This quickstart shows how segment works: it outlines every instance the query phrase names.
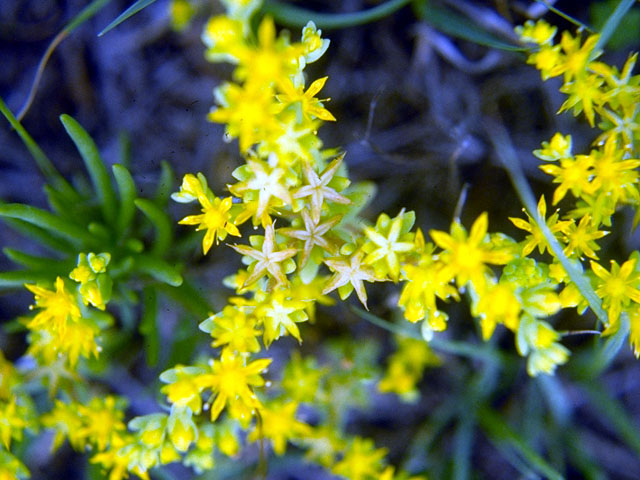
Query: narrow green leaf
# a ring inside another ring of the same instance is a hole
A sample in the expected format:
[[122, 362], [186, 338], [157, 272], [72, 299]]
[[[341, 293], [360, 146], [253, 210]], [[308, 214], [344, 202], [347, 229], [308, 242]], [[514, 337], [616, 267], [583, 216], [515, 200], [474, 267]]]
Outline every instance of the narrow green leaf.
[[606, 418], [607, 421], [603, 420], [604, 424], [611, 426], [626, 443], [629, 447], [635, 451], [637, 455], [640, 455], [640, 426], [635, 419], [630, 416], [622, 405], [616, 399], [612, 397], [594, 382], [584, 382], [580, 385], [586, 393], [590, 403], [596, 412]]
[[604, 472], [600, 466], [595, 463], [595, 457], [584, 444], [580, 432], [573, 429], [565, 429], [562, 439], [567, 450], [570, 459], [572, 463], [583, 475], [586, 480], [607, 480], [608, 476]]
[[126, 20], [141, 10], [154, 3], [157, 0], [138, 0], [128, 8], [122, 13], [105, 28], [97, 36], [102, 36]]
[[604, 47], [616, 30], [624, 18], [626, 14], [636, 1], [637, 0], [621, 0], [611, 15], [606, 22], [601, 30], [600, 35], [592, 52], [596, 52]]
[[134, 202], [137, 193], [135, 183], [128, 169], [121, 164], [114, 164], [112, 169], [118, 188], [120, 199], [120, 208], [118, 213], [117, 224], [118, 232], [123, 233], [129, 226], [135, 215], [135, 206]]
[[58, 171], [50, 160], [16, 118], [0, 96], [0, 111], [5, 117], [18, 134], [34, 159], [38, 167], [47, 181], [55, 188], [61, 192], [69, 199], [78, 199], [79, 195]]
[[497, 413], [489, 407], [483, 406], [479, 412], [477, 418], [479, 423], [490, 439], [494, 442], [501, 444], [507, 444], [518, 453], [527, 464], [546, 478], [552, 480], [563, 480], [564, 477], [548, 463], [519, 436], [504, 420], [501, 415]]
[[76, 28], [91, 18], [112, 0], [95, 0], [88, 5], [79, 13], [64, 27], [63, 31], [67, 33], [71, 32]]
[[575, 25], [579, 28], [591, 33], [594, 31], [594, 30], [584, 23], [553, 6], [553, 5], [546, 0], [536, 0], [537, 2], [542, 4], [546, 6], [549, 10], [553, 12], [562, 18]]
[[166, 206], [173, 189], [174, 183], [174, 173], [169, 163], [163, 160], [161, 163], [161, 173], [155, 197], [156, 203], [159, 205]]
[[180, 274], [176, 269], [160, 258], [148, 255], [140, 254], [135, 257], [135, 265], [136, 269], [143, 273], [147, 274], [159, 281], [175, 287], [181, 285], [183, 280]]
[[454, 440], [453, 471], [452, 478], [456, 480], [465, 480], [469, 478], [471, 467], [471, 456], [473, 444], [473, 432], [474, 422], [472, 414], [467, 410], [458, 423], [456, 428]]
[[604, 341], [603, 344], [595, 353], [592, 360], [590, 372], [594, 378], [598, 376], [608, 368], [615, 358], [622, 347], [626, 344], [626, 340], [630, 332], [630, 323], [628, 315], [624, 312], [620, 317], [618, 330]]
[[4, 218], [3, 221], [5, 223], [15, 230], [23, 235], [31, 241], [35, 241], [42, 246], [47, 248], [53, 252], [64, 252], [69, 254], [73, 254], [77, 253], [77, 247], [65, 240], [51, 235], [48, 231], [30, 223], [14, 218]]
[[119, 149], [119, 157], [121, 165], [128, 169], [131, 167], [131, 139], [127, 132], [123, 131], [120, 132], [118, 137]]
[[53, 272], [68, 273], [73, 266], [72, 261], [67, 261], [38, 256], [26, 253], [16, 249], [5, 247], [2, 252], [13, 262], [29, 269], [45, 271], [50, 270]]
[[141, 321], [139, 327], [139, 332], [144, 336], [145, 342], [145, 351], [147, 364], [152, 367], [157, 365], [159, 353], [160, 338], [157, 323], [158, 308], [156, 290], [150, 287], [146, 287], [143, 291], [143, 312]]
[[60, 119], [83, 159], [97, 193], [98, 197], [105, 219], [108, 223], [113, 224], [116, 217], [116, 196], [106, 167], [93, 140], [82, 126], [74, 119], [70, 115], [62, 114]]
[[438, 30], [449, 35], [481, 45], [494, 48], [510, 51], [523, 51], [525, 48], [505, 41], [485, 30], [467, 18], [446, 7], [440, 6], [429, 1], [422, 1], [417, 4], [418, 16], [423, 20], [431, 25]]
[[336, 14], [319, 13], [273, 0], [267, 0], [262, 7], [262, 12], [271, 15], [279, 24], [291, 27], [304, 27], [309, 21], [313, 21], [317, 27], [325, 30], [346, 28], [365, 24], [381, 20], [408, 4], [412, 0], [391, 0], [372, 8], [359, 12]]
[[155, 255], [163, 255], [168, 249], [172, 240], [172, 224], [167, 214], [153, 202], [147, 199], [141, 199], [139, 198], [134, 200], [134, 204], [143, 212], [156, 228], [156, 237], [152, 249], [152, 253]]
[[34, 284], [38, 283], [51, 282], [56, 278], [51, 272], [44, 271], [22, 270], [17, 270], [15, 271], [0, 272], [0, 288], [22, 288], [26, 284]]
[[29, 205], [17, 204], [0, 204], [0, 216], [5, 217], [18, 219], [32, 224], [49, 231], [53, 234], [67, 240], [74, 245], [79, 247], [83, 245], [91, 245], [95, 242], [93, 238], [87, 231], [72, 223], [62, 219], [49, 212]]

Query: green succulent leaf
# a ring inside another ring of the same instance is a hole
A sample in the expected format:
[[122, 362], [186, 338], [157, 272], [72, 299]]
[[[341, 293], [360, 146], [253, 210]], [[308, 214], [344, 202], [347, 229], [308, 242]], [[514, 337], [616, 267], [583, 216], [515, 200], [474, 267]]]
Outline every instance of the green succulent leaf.
[[0, 216], [8, 218], [18, 219], [34, 225], [46, 230], [58, 237], [66, 239], [72, 244], [78, 247], [95, 244], [95, 240], [89, 232], [73, 223], [60, 218], [52, 213], [29, 205], [17, 204], [0, 204]]
[[117, 229], [119, 233], [123, 233], [129, 226], [135, 215], [135, 211], [136, 185], [128, 169], [121, 164], [114, 164], [112, 169], [118, 188], [120, 199], [120, 207], [117, 220]]
[[88, 170], [94, 187], [97, 193], [100, 204], [105, 218], [108, 223], [114, 224], [116, 217], [116, 196], [106, 167], [93, 140], [83, 127], [74, 119], [68, 115], [64, 114], [59, 118], [63, 124], [65, 129], [75, 144]]
[[156, 229], [156, 238], [152, 248], [152, 253], [155, 255], [163, 255], [168, 249], [171, 243], [172, 237], [172, 224], [167, 214], [153, 202], [147, 199], [136, 199], [134, 202], [137, 207], [143, 212], [152, 223]]
[[165, 261], [160, 258], [149, 255], [141, 254], [135, 257], [135, 267], [141, 272], [149, 275], [159, 281], [175, 287], [180, 286], [183, 280], [179, 272]]

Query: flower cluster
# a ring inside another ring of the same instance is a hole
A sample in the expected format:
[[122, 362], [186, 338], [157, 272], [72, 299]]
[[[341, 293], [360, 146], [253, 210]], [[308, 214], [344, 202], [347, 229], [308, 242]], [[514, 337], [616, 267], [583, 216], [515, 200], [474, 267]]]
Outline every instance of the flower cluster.
[[[640, 164], [640, 108], [640, 75], [631, 75], [637, 59], [637, 53], [630, 55], [621, 70], [596, 60], [602, 53], [596, 49], [599, 35], [590, 35], [585, 39], [564, 31], [559, 44], [554, 44], [556, 29], [543, 21], [528, 22], [517, 30], [523, 40], [535, 45], [528, 62], [534, 64], [541, 72], [543, 79], [562, 75], [563, 84], [560, 90], [568, 96], [560, 111], [571, 109], [576, 114], [583, 113], [592, 126], [596, 124], [603, 131], [595, 140], [589, 154], [573, 154], [571, 136], [557, 133], [533, 153], [545, 163], [539, 168], [553, 178], [553, 183], [558, 184], [553, 196], [552, 204], [557, 205], [570, 194], [575, 202], [575, 207], [560, 217], [559, 210], [547, 219], [544, 196], [540, 200], [538, 211], [570, 260], [577, 262], [590, 278], [596, 293], [600, 297], [607, 316], [605, 335], [617, 332], [622, 314], [629, 318], [631, 327], [630, 341], [636, 355], [640, 357], [640, 325], [637, 320], [640, 307], [640, 270], [637, 265], [638, 251], [634, 252], [620, 265], [613, 259], [609, 271], [598, 262], [599, 240], [608, 233], [604, 228], [612, 228], [612, 215], [623, 206], [630, 205], [636, 210], [634, 227], [640, 219], [640, 197], [638, 168]], [[560, 298], [563, 307], [577, 306], [581, 311], [587, 305], [575, 286], [555, 257], [549, 266], [551, 277], [564, 286]], [[541, 253], [548, 247], [535, 222], [512, 218], [515, 225], [530, 232], [531, 236], [522, 254], [538, 245]], [[583, 264], [586, 258], [590, 259], [588, 264]]]

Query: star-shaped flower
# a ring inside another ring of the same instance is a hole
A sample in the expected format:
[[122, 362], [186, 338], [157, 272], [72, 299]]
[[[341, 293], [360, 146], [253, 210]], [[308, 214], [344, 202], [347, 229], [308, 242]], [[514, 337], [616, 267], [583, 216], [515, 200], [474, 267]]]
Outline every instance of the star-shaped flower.
[[232, 245], [231, 247], [240, 253], [250, 257], [256, 261], [251, 264], [249, 268], [250, 274], [243, 283], [242, 288], [251, 285], [261, 278], [266, 274], [270, 274], [280, 284], [287, 284], [287, 279], [281, 262], [295, 255], [299, 250], [291, 248], [280, 250], [275, 250], [275, 235], [274, 224], [270, 224], [265, 227], [265, 236], [260, 250], [243, 245]]
[[324, 295], [338, 288], [342, 299], [346, 299], [354, 288], [359, 299], [367, 310], [367, 295], [362, 281], [374, 282], [378, 280], [374, 274], [372, 269], [362, 264], [363, 252], [356, 252], [347, 259], [328, 259], [323, 262], [335, 273], [328, 282], [323, 291]]
[[291, 196], [287, 188], [284, 184], [284, 179], [285, 171], [281, 168], [274, 168], [271, 172], [267, 172], [263, 164], [253, 161], [247, 161], [248, 164], [254, 176], [247, 181], [247, 190], [258, 190], [258, 207], [256, 213], [256, 217], [261, 217], [264, 212], [267, 211], [271, 198], [275, 197], [279, 199], [285, 204], [291, 205], [292, 201]]
[[308, 210], [304, 208], [301, 213], [304, 223], [304, 229], [285, 228], [280, 230], [281, 234], [304, 241], [303, 255], [300, 261], [300, 267], [304, 266], [309, 259], [312, 249], [316, 245], [331, 253], [335, 252], [335, 245], [332, 245], [328, 240], [323, 237], [329, 230], [339, 223], [341, 216], [335, 216], [321, 224], [314, 222]]
[[[385, 214], [380, 215], [379, 219], [375, 227], [368, 227], [363, 230], [368, 239], [365, 249], [368, 253], [364, 260], [365, 264], [372, 265], [381, 260], [386, 261], [382, 271], [388, 274], [394, 282], [397, 282], [400, 272], [400, 262], [398, 258], [398, 254], [407, 253], [414, 249], [413, 235], [405, 231], [412, 226], [414, 216], [413, 212], [406, 213], [402, 211], [392, 220]], [[408, 220], [408, 228], [403, 228], [406, 216]], [[380, 274], [377, 268], [376, 273]]]
[[304, 171], [308, 184], [299, 188], [293, 195], [294, 198], [302, 198], [310, 196], [311, 210], [311, 216], [315, 224], [319, 222], [323, 203], [327, 200], [343, 204], [349, 204], [351, 200], [339, 194], [335, 189], [328, 186], [336, 173], [343, 159], [345, 154], [342, 154], [332, 161], [319, 176], [308, 163], [304, 165]]

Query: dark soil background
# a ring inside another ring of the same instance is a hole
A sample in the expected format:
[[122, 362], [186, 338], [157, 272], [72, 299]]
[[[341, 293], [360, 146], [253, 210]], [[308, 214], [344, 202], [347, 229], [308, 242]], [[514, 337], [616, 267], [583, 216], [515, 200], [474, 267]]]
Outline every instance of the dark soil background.
[[[373, 221], [381, 210], [394, 215], [403, 207], [416, 211], [417, 223], [425, 232], [432, 228], [448, 229], [463, 186], [469, 188], [461, 219], [468, 226], [481, 211], [489, 210], [491, 231], [502, 231], [516, 238], [523, 238], [506, 218], [521, 215], [521, 206], [492, 149], [487, 127], [500, 118], [508, 128], [536, 194], [553, 192], [531, 152], [556, 131], [572, 132], [576, 151], [585, 150], [595, 135], [585, 124], [568, 115], [554, 115], [563, 100], [554, 81], [544, 84], [520, 54], [492, 50], [447, 37], [418, 21], [410, 8], [405, 8], [382, 22], [326, 33], [332, 44], [323, 58], [306, 69], [310, 80], [326, 75], [330, 78], [321, 94], [332, 98], [326, 105], [339, 122], [325, 125], [319, 133], [327, 147], [343, 146], [347, 152], [346, 160], [354, 180], [374, 180], [379, 192], [364, 214]], [[160, 173], [160, 161], [167, 160], [176, 171], [176, 182], [187, 172], [204, 172], [214, 191], [222, 193], [233, 169], [241, 163], [236, 144], [222, 142], [223, 127], [205, 120], [213, 101], [212, 91], [232, 70], [226, 65], [205, 62], [200, 34], [204, 16], [181, 34], [170, 30], [167, 0], [160, 0], [99, 39], [96, 34], [131, 3], [115, 0], [64, 40], [50, 59], [33, 104], [22, 123], [65, 176], [72, 178], [84, 167], [58, 116], [64, 113], [74, 116], [92, 135], [108, 164], [118, 163], [121, 137], [131, 139], [132, 173], [145, 194], [153, 191]], [[40, 58], [52, 39], [88, 2], [79, 0], [1, 0], [0, 5], [0, 95], [15, 113], [27, 97]], [[398, 457], [417, 418], [423, 418], [444, 397], [437, 387], [447, 388], [446, 369], [427, 378], [424, 401], [418, 406], [398, 408], [398, 401], [387, 397], [379, 401], [378, 412], [356, 418], [353, 425], [364, 426]], [[46, 206], [42, 178], [22, 143], [3, 118], [0, 129], [0, 200]], [[640, 479], [640, 459], [614, 438], [595, 412], [586, 409], [579, 390], [570, 394], [591, 450], [597, 451], [611, 478]], [[535, 11], [535, 1], [443, 1], [482, 24], [485, 20], [504, 32], [525, 20], [524, 11]], [[640, 426], [640, 368], [626, 350], [604, 381], [611, 393], [626, 402], [628, 410]], [[478, 478], [515, 479], [518, 474], [486, 439], [478, 435], [473, 456]], [[206, 264], [193, 252], [203, 276], [212, 283], [211, 290], [219, 290], [221, 277], [236, 268], [219, 252]], [[316, 11], [341, 12], [364, 10], [374, 3], [362, 0], [299, 2]], [[31, 296], [14, 292], [0, 297], [0, 318], [8, 320], [26, 311]], [[80, 460], [66, 452], [73, 461], [65, 466], [50, 464], [45, 478], [82, 478]], [[315, 469], [301, 471], [276, 464], [269, 479], [327, 478]], [[611, 235], [606, 242], [610, 257], [624, 256], [638, 246], [636, 240]], [[372, 310], [384, 316], [393, 289], [377, 286], [371, 289]], [[556, 7], [588, 23], [590, 2], [558, 2]], [[24, 245], [24, 239], [0, 226], [0, 246]], [[12, 359], [20, 355], [24, 344], [7, 344], [0, 336], [0, 346]], [[610, 52], [606, 60], [621, 66], [628, 52]], [[0, 270], [12, 269], [7, 259], [0, 256]], [[549, 20], [565, 28], [568, 24], [548, 13]], [[179, 470], [174, 478], [192, 478], [186, 471]], [[185, 212], [173, 207], [176, 221]], [[466, 307], [451, 311], [461, 317]], [[213, 1], [212, 12], [221, 10]]]

